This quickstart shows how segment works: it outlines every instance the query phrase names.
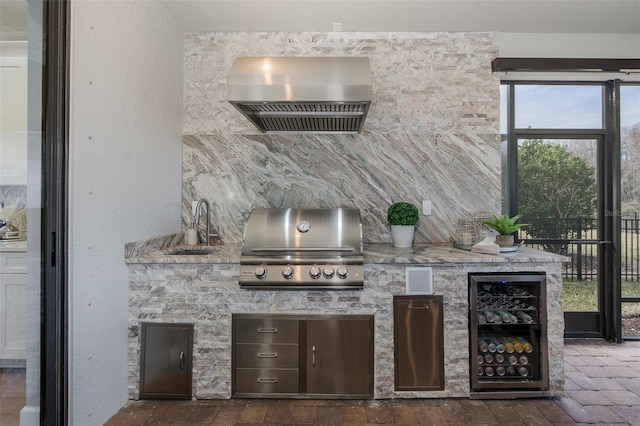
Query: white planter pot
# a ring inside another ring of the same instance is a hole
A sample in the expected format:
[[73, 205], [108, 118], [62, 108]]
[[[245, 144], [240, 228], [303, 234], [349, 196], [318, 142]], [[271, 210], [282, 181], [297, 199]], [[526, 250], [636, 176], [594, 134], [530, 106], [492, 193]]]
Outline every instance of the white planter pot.
[[415, 226], [391, 225], [391, 233], [394, 247], [403, 248], [411, 247], [413, 242], [415, 230]]

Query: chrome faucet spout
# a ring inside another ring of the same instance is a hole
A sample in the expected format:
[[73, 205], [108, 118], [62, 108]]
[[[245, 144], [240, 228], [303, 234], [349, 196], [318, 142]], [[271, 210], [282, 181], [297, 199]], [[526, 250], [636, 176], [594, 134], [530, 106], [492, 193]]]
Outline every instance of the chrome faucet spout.
[[202, 214], [202, 205], [204, 204], [206, 207], [206, 222], [205, 241], [205, 245], [209, 245], [210, 231], [210, 206], [209, 202], [205, 199], [200, 199], [196, 205], [196, 209], [195, 214], [196, 224], [199, 225], [200, 223], [200, 218]]
[[213, 236], [218, 236], [218, 234], [211, 234], [211, 208], [209, 202], [203, 198], [198, 201], [196, 205], [195, 212], [195, 221], [198, 226], [200, 223], [200, 218], [203, 214], [202, 209], [203, 204], [206, 208], [206, 224], [205, 237], [204, 241], [205, 245], [212, 245], [211, 240]]

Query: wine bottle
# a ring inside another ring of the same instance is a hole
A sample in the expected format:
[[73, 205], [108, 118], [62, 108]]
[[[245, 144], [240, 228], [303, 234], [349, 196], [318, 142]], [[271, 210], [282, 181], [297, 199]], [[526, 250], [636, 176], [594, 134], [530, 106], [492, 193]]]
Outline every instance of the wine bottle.
[[521, 342], [517, 339], [516, 338], [508, 337], [509, 341], [513, 344], [514, 350], [517, 353], [521, 353], [524, 351], [524, 347]]
[[485, 318], [487, 323], [494, 323], [495, 321], [495, 315], [490, 311], [483, 311], [482, 314], [483, 314]]
[[484, 374], [484, 368], [480, 366], [477, 369], [477, 375], [479, 376], [483, 376]]
[[522, 288], [515, 286], [509, 286], [507, 290], [508, 293], [513, 296], [519, 296], [526, 297], [530, 295], [527, 291]]
[[492, 340], [491, 338], [486, 338], [484, 339], [487, 344], [488, 351], [491, 353], [495, 353], [497, 349], [495, 344]]
[[509, 315], [506, 311], [500, 310], [496, 311], [496, 313], [501, 318], [502, 322], [503, 323], [508, 324], [512, 323], [511, 315]]
[[506, 367], [506, 374], [509, 376], [515, 376], [516, 374], [515, 368], [511, 365]]
[[482, 365], [484, 362], [484, 356], [482, 355], [478, 355], [477, 358], [477, 363], [478, 365]]
[[485, 367], [484, 371], [485, 375], [490, 377], [493, 376], [494, 376], [495, 372], [493, 368], [494, 367], [487, 366], [489, 367]]
[[501, 366], [497, 366], [495, 369], [495, 373], [499, 376], [504, 376], [506, 373], [505, 367]]
[[509, 364], [512, 365], [516, 365], [518, 362], [518, 357], [515, 355], [509, 355], [508, 360]]
[[533, 318], [522, 310], [518, 310], [516, 313], [516, 315], [518, 319], [520, 322], [528, 324], [533, 323]]
[[490, 293], [494, 296], [498, 296], [501, 295], [506, 294], [506, 291], [502, 286], [498, 285], [487, 284], [483, 284], [482, 289]]
[[494, 355], [494, 359], [496, 363], [501, 364], [502, 364], [505, 362], [505, 358], [503, 354], [502, 353], [498, 353]]
[[488, 352], [488, 346], [486, 341], [482, 338], [480, 338], [478, 344], [479, 351], [482, 353], [484, 353]]
[[487, 321], [485, 316], [480, 313], [478, 313], [477, 318], [478, 324], [486, 324]]
[[503, 343], [498, 339], [494, 337], [489, 338], [494, 345], [496, 349], [496, 352], [500, 353], [504, 353], [505, 351], [505, 347]]
[[523, 377], [529, 376], [528, 375], [529, 373], [526, 367], [524, 366], [519, 366], [518, 369], [518, 374]]
[[484, 355], [484, 360], [486, 364], [492, 364], [494, 360], [494, 358], [492, 354], [488, 353]]
[[525, 365], [529, 363], [529, 360], [527, 356], [526, 355], [522, 355], [518, 358], [518, 362], [521, 364]]
[[519, 338], [516, 338], [522, 346], [523, 347], [523, 351], [527, 353], [531, 353], [533, 352], [533, 348], [532, 344], [528, 342], [525, 338], [521, 337], [517, 337]]
[[502, 336], [501, 341], [505, 348], [505, 352], [509, 353], [513, 353], [515, 351], [513, 343], [507, 338], [503, 337]]

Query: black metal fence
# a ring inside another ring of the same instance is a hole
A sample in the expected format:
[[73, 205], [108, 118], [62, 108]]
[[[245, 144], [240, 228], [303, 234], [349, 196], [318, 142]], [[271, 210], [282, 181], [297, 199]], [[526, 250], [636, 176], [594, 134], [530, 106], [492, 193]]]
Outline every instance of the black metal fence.
[[[547, 229], [552, 230], [550, 234], [569, 241], [564, 241], [556, 239], [539, 240], [528, 246], [564, 255], [571, 258], [571, 262], [563, 264], [563, 277], [580, 281], [597, 279], [598, 244], [593, 240], [598, 240], [597, 231], [597, 218], [570, 218], [568, 219], [545, 219]], [[640, 282], [640, 212], [621, 213], [621, 240], [620, 247], [622, 280]], [[520, 238], [528, 239], [526, 233]]]

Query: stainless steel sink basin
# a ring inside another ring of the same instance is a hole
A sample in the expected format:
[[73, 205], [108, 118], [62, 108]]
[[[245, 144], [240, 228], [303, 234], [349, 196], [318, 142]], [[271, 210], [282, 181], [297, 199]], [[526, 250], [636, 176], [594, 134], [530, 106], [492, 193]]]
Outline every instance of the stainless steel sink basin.
[[216, 249], [181, 249], [176, 251], [168, 253], [170, 255], [207, 255], [215, 253]]

